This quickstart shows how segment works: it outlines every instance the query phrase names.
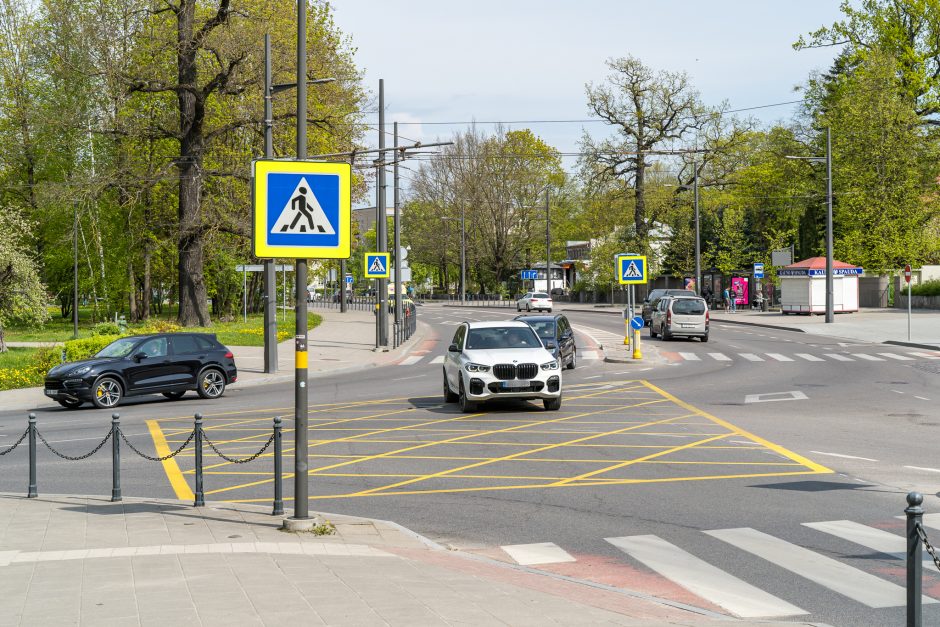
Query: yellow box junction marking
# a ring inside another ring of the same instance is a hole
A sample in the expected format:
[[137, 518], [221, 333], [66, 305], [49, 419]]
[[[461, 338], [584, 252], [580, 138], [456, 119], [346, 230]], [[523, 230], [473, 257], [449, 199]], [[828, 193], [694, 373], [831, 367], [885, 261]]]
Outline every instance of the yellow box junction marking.
[[[317, 477], [331, 477], [331, 493], [312, 495], [311, 499], [349, 498], [503, 490], [566, 488], [745, 478], [776, 477], [828, 473], [832, 470], [695, 407], [645, 380], [567, 386], [575, 395], [567, 397], [562, 412], [542, 413], [530, 405], [527, 410], [512, 408], [512, 416], [497, 407], [486, 413], [435, 416], [426, 410], [445, 407], [434, 398], [411, 400], [399, 398], [311, 406], [310, 461], [323, 459], [323, 465], [310, 464], [311, 491], [318, 489]], [[270, 436], [270, 412], [289, 408], [273, 408], [217, 414], [204, 429], [214, 432], [213, 443], [232, 455], [250, 455]], [[229, 468], [230, 462], [205, 464], [207, 494], [229, 495], [273, 482], [270, 459], [274, 451], [267, 451], [251, 469]], [[179, 417], [147, 421], [159, 456], [164, 455], [190, 435]], [[182, 472], [175, 458], [162, 462], [173, 489], [181, 501], [194, 498], [185, 476], [195, 472], [190, 467]], [[289, 466], [293, 450], [286, 437], [294, 432], [285, 425], [284, 465]], [[246, 494], [233, 502], [266, 502], [272, 499]], [[353, 479], [359, 487], [346, 492], [336, 480]], [[417, 468], [419, 461], [444, 468]], [[167, 434], [160, 428], [161, 421], [169, 424]], [[253, 413], [259, 417], [228, 418]], [[191, 450], [179, 456], [191, 460]], [[779, 459], [767, 459], [766, 453], [774, 453]], [[725, 464], [728, 472], [714, 472]]]

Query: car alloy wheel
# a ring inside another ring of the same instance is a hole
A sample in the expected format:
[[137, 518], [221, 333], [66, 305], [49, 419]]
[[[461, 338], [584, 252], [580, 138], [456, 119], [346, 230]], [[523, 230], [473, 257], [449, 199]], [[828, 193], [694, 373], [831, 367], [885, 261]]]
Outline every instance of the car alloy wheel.
[[112, 408], [118, 405], [122, 396], [122, 389], [120, 383], [112, 377], [103, 377], [96, 382], [94, 389], [93, 402], [96, 407], [101, 408]]
[[199, 378], [197, 389], [198, 394], [203, 398], [217, 398], [221, 396], [225, 389], [225, 379], [223, 374], [214, 368], [210, 368], [202, 372]]
[[460, 408], [463, 413], [474, 413], [477, 409], [477, 405], [468, 399], [464, 385], [461, 380], [458, 399]]

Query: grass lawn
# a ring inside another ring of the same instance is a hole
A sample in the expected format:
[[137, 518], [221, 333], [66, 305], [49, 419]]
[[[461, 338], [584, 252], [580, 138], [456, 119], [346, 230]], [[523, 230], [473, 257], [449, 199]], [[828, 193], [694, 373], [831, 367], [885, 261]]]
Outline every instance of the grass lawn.
[[[249, 314], [245, 323], [240, 315], [234, 321], [225, 323], [217, 322], [210, 327], [191, 328], [186, 330], [215, 333], [222, 344], [237, 346], [263, 346], [263, 314]], [[51, 319], [42, 327], [10, 327], [6, 329], [6, 342], [62, 342], [73, 338], [72, 318], [64, 319], [59, 315], [59, 308], [50, 308]], [[288, 311], [285, 316], [282, 312], [278, 312], [278, 340], [282, 341], [292, 336], [295, 322], [294, 311]], [[87, 308], [79, 308], [79, 338], [92, 336], [92, 311]], [[175, 308], [159, 316], [150, 317], [151, 322], [161, 321], [175, 323], [176, 313]], [[308, 313], [308, 327], [312, 330], [323, 321], [316, 313]], [[147, 323], [132, 323], [128, 325], [129, 333], [139, 332]]]
[[11, 347], [5, 352], [0, 354], [0, 369], [18, 369], [25, 368], [31, 365], [31, 357], [40, 349], [34, 348], [27, 348]]

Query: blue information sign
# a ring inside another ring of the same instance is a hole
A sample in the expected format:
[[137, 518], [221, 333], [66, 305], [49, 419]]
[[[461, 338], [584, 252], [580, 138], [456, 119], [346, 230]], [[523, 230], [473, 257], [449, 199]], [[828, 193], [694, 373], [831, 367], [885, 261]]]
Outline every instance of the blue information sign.
[[754, 263], [753, 269], [754, 279], [760, 279], [764, 278], [764, 263]]
[[630, 322], [631, 327], [635, 330], [640, 330], [644, 328], [645, 324], [643, 317], [638, 315], [632, 318]]
[[354, 280], [352, 275], [351, 274], [347, 274], [346, 276], [345, 274], [345, 281], [347, 285], [349, 285], [353, 284]]
[[538, 274], [538, 270], [523, 270], [519, 273], [522, 280], [533, 280], [537, 279]]

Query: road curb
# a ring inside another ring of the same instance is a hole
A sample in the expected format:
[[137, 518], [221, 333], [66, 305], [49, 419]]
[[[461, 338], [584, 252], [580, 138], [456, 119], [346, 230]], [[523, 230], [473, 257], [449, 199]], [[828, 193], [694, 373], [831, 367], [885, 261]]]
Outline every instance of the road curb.
[[808, 332], [803, 328], [778, 325], [741, 320], [732, 320], [724, 317], [718, 318], [713, 317], [710, 322], [718, 322], [758, 327], [804, 333]]
[[910, 342], [890, 340], [882, 341], [882, 344], [899, 346], [915, 348], [920, 348], [930, 350], [940, 350], [940, 346], [936, 344], [922, 344], [914, 342]]

